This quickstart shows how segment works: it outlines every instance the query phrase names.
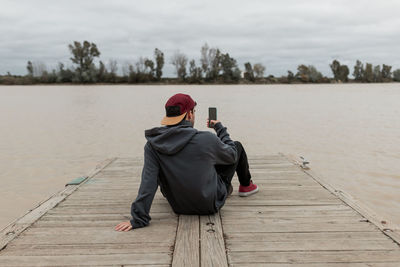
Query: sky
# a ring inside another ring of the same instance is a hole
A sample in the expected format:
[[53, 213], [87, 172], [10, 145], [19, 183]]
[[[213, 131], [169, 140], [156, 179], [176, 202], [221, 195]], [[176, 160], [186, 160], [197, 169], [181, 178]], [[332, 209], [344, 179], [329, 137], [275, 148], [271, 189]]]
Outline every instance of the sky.
[[27, 73], [26, 66], [28, 60], [38, 63], [45, 63], [48, 69], [55, 68], [59, 62], [72, 67], [68, 45], [74, 41], [88, 40], [95, 43], [101, 52], [100, 60], [107, 63], [110, 59], [117, 60], [120, 72], [124, 64], [133, 63], [141, 57], [152, 58], [156, 47], [163, 51], [165, 56], [164, 76], [175, 77], [174, 69], [170, 62], [173, 54], [179, 50], [199, 65], [200, 49], [206, 43], [211, 47], [215, 47], [235, 58], [242, 70], [244, 62], [261, 63], [266, 67], [266, 75], [285, 76], [288, 70], [295, 72], [299, 64], [313, 65], [325, 75], [332, 76], [329, 66], [333, 59], [337, 59], [343, 64], [349, 64], [351, 73], [356, 59], [376, 65], [383, 64], [393, 65], [393, 69], [400, 68], [400, 17], [398, 13], [400, 6], [400, 0], [367, 1], [363, 0], [302, 0], [249, 0], [245, 1], [229, 0], [176, 1], [154, 0], [141, 1], [61, 0], [56, 1], [38, 0], [0, 0], [0, 74], [4, 74], [8, 71], [14, 74], [23, 75]]

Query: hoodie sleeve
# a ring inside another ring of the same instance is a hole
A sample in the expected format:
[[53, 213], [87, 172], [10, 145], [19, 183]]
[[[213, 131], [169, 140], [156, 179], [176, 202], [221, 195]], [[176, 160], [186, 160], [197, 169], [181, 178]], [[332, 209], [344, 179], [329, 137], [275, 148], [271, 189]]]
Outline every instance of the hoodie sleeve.
[[130, 220], [133, 229], [143, 227], [148, 225], [151, 218], [149, 215], [150, 209], [156, 192], [158, 187], [158, 176], [160, 167], [155, 154], [148, 142], [144, 148], [144, 165], [143, 167], [140, 186], [136, 200], [131, 204], [131, 210], [132, 220]]
[[226, 127], [223, 126], [221, 122], [219, 122], [213, 126], [217, 134], [218, 138], [215, 146], [216, 164], [220, 164], [224, 165], [233, 164], [237, 159], [237, 149], [235, 143], [231, 140]]

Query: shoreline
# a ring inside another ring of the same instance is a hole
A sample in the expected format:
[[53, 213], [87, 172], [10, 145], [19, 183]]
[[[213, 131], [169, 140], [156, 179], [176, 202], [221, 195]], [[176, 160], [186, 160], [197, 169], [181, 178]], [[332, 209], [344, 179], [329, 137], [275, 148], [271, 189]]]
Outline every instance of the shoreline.
[[340, 83], [336, 82], [326, 83], [300, 83], [302, 82], [296, 83], [204, 83], [200, 84], [186, 83], [81, 83], [83, 84], [77, 83], [46, 83], [24, 84], [0, 84], [0, 87], [5, 86], [3, 87], [10, 86], [10, 87], [17, 86], [25, 86], [23, 87], [32, 86], [82, 86], [86, 87], [93, 86], [168, 86], [172, 85], [189, 86], [240, 86], [244, 85], [249, 86], [254, 86], [265, 85], [269, 86], [274, 85], [284, 85], [288, 86], [293, 85], [345, 85], [363, 85], [392, 84], [400, 84], [400, 82], [392, 81], [390, 82], [378, 82], [374, 83], [352, 82]]

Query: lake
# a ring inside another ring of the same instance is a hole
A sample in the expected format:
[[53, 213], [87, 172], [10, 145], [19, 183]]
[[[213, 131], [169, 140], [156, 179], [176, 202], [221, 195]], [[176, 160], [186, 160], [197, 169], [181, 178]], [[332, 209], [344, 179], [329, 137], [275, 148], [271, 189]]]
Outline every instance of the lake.
[[181, 92], [190, 94], [197, 102], [195, 127], [201, 130], [208, 130], [205, 125], [209, 106], [217, 106], [218, 117], [228, 129], [232, 139], [241, 141], [249, 155], [274, 154], [281, 152], [289, 155], [304, 156], [311, 162], [311, 169], [335, 187], [347, 193], [375, 212], [381, 219], [400, 224], [400, 84], [385, 84], [274, 85], [220, 85], [200, 86], [192, 85], [156, 86], [0, 86], [0, 120], [1, 124], [0, 139], [0, 229], [52, 194], [63, 189], [66, 182], [86, 174], [104, 159], [117, 156], [143, 156], [144, 130], [158, 125], [165, 112], [164, 105], [170, 95]]

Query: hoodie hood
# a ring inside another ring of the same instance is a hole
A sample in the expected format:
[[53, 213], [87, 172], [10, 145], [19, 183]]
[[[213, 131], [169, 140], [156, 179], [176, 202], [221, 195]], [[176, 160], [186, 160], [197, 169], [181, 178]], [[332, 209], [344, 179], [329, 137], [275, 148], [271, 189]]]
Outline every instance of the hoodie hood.
[[145, 131], [145, 136], [147, 140], [156, 151], [163, 154], [171, 155], [175, 154], [184, 148], [197, 132], [197, 130], [193, 128], [189, 121], [184, 120], [179, 124], [175, 126], [157, 127], [150, 129]]

